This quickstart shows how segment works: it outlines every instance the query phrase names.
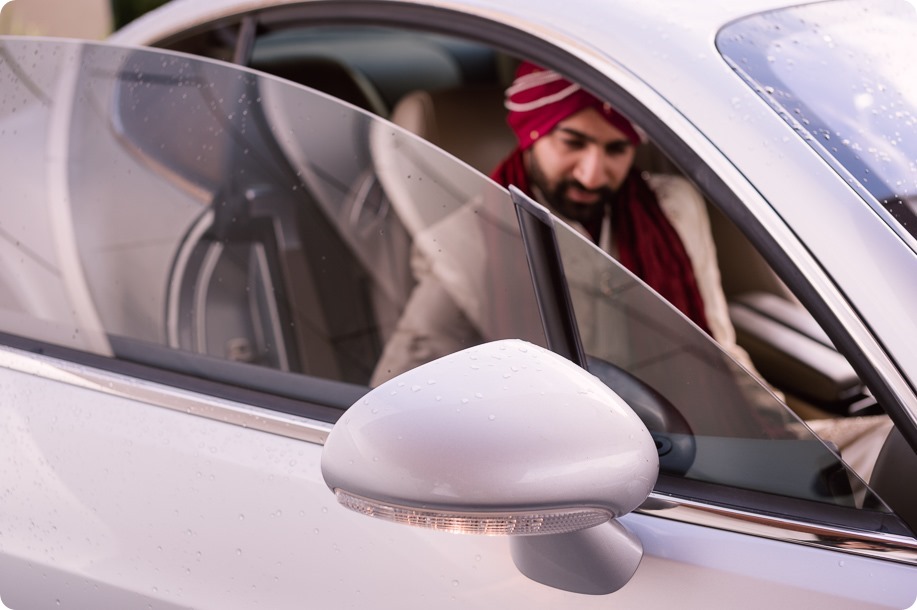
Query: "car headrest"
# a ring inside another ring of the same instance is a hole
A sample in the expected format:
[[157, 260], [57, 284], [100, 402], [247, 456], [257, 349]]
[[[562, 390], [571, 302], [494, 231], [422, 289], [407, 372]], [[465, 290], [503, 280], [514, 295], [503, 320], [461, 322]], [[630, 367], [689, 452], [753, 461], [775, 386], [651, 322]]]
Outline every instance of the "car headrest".
[[394, 107], [391, 118], [394, 123], [416, 134], [466, 162], [483, 173], [489, 174], [516, 145], [516, 139], [505, 120], [506, 112], [503, 106], [503, 89], [495, 87], [472, 86], [433, 91], [418, 90], [405, 95]]

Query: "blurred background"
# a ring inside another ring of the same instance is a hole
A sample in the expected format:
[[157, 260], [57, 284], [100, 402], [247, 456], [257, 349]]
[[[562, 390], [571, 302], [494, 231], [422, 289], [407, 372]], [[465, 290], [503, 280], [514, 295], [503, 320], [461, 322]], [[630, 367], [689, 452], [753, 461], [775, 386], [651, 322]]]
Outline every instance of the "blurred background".
[[164, 4], [165, 0], [0, 0], [0, 34], [40, 35], [89, 39], [103, 39], [112, 31], [159, 5]]

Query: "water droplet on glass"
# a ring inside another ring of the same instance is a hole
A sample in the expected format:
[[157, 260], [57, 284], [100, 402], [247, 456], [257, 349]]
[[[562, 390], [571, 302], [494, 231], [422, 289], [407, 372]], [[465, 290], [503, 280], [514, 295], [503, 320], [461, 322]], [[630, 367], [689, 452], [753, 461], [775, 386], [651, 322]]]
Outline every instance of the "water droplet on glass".
[[496, 416], [492, 414], [488, 416], [488, 418], [490, 421], [494, 421], [496, 418]]

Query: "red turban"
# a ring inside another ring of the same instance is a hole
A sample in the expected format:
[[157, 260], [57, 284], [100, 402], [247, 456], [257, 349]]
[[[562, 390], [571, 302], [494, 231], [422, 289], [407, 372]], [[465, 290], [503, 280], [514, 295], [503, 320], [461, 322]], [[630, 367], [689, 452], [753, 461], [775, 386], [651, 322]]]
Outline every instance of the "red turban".
[[507, 120], [517, 137], [520, 149], [526, 149], [539, 138], [549, 133], [557, 123], [586, 108], [595, 108], [608, 123], [622, 132], [636, 147], [641, 141], [641, 136], [631, 123], [609, 105], [553, 71], [547, 70], [528, 62], [523, 62], [518, 68], [515, 80], [506, 91], [505, 107], [509, 110]]

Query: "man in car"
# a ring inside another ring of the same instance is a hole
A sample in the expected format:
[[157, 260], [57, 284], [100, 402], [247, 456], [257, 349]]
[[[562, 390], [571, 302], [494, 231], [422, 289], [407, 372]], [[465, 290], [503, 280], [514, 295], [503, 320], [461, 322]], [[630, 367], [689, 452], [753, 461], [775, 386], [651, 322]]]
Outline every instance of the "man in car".
[[514, 185], [562, 217], [623, 264], [729, 350], [734, 352], [735, 334], [728, 316], [708, 217], [702, 196], [683, 177], [644, 174], [634, 166], [635, 151], [643, 136], [621, 113], [558, 74], [523, 62], [506, 94], [507, 121], [518, 138], [518, 146], [490, 176], [504, 186]]
[[[721, 283], [716, 251], [703, 198], [688, 181], [675, 175], [645, 175], [633, 166], [636, 148], [641, 142], [641, 133], [615, 109], [558, 74], [525, 62], [518, 68], [515, 80], [506, 92], [507, 119], [519, 142], [515, 150], [496, 168], [491, 177], [504, 186], [514, 185], [553, 211], [609, 253], [696, 323], [750, 370], [754, 370], [745, 352], [737, 346]], [[445, 286], [442, 272], [437, 278], [424, 256], [415, 256], [413, 266], [418, 282], [392, 338], [388, 342], [372, 379], [373, 386], [417, 365], [486, 340], [467, 307], [457, 303], [475, 290]], [[455, 221], [445, 233], [466, 232]]]

